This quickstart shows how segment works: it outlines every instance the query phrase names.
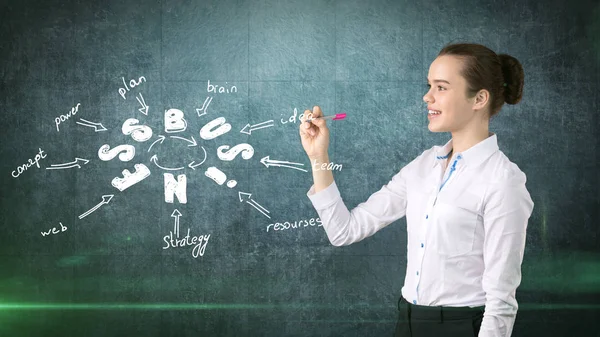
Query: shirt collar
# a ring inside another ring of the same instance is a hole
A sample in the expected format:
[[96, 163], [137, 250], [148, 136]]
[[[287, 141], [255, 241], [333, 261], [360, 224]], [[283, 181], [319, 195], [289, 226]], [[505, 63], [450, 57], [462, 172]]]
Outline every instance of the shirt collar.
[[[497, 142], [497, 136], [494, 132], [489, 132], [488, 137], [473, 146], [467, 150], [459, 154], [462, 165], [471, 165], [474, 167], [481, 163], [488, 158], [499, 149]], [[434, 146], [434, 151], [436, 158], [434, 162], [434, 166], [441, 163], [443, 160], [447, 160], [453, 147], [451, 138], [444, 146]]]

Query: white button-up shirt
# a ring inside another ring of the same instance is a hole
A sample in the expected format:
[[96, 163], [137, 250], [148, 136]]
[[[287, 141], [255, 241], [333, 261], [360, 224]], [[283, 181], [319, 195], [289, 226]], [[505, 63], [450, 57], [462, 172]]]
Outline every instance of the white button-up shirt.
[[534, 205], [526, 188], [526, 175], [498, 149], [496, 133], [489, 132], [489, 137], [461, 153], [455, 153], [455, 158], [444, 171], [444, 164], [452, 148], [452, 138], [443, 146], [433, 146], [404, 167], [388, 183], [351, 211], [345, 205], [335, 183], [315, 194], [313, 185], [307, 194], [318, 213], [331, 243], [336, 246], [348, 245], [370, 236], [389, 224], [406, 215], [407, 225], [407, 266], [402, 295], [408, 302], [428, 306], [486, 306], [479, 337], [499, 336], [506, 337], [511, 335], [518, 307], [515, 294], [521, 280], [521, 264], [523, 259], [527, 224]]

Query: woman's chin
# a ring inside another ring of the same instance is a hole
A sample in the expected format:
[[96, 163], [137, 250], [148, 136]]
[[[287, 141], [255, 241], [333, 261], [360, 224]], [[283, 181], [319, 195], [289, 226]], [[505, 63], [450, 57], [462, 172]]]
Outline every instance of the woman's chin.
[[429, 131], [434, 132], [445, 132], [447, 131], [443, 129], [438, 126], [434, 125], [433, 123], [429, 122], [428, 127]]

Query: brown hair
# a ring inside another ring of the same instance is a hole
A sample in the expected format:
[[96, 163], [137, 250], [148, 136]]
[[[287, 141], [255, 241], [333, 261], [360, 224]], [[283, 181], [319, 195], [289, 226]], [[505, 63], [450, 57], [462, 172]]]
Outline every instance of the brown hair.
[[484, 89], [490, 91], [490, 118], [497, 114], [505, 102], [509, 104], [516, 104], [521, 100], [524, 82], [524, 74], [522, 66], [516, 58], [506, 54], [497, 54], [490, 49], [480, 44], [464, 43], [446, 44], [437, 56], [448, 55], [457, 56], [463, 60], [463, 66], [459, 73], [466, 79], [467, 85], [467, 97], [474, 97], [479, 90]]

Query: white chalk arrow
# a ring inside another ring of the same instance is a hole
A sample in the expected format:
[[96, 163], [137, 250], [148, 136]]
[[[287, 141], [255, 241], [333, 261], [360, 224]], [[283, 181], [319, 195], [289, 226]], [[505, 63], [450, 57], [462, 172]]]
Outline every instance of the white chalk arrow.
[[198, 109], [198, 107], [196, 110], [199, 117], [205, 115], [207, 112], [208, 107], [212, 101], [212, 96], [211, 98], [210, 96], [206, 98], [201, 108]]
[[158, 160], [157, 156], [155, 153], [150, 159], [150, 161], [154, 163], [156, 166], [164, 170], [168, 170], [171, 171], [184, 169], [184, 167], [174, 168], [169, 168], [160, 166], [157, 162]]
[[195, 161], [190, 162], [188, 165], [188, 167], [192, 168], [194, 170], [199, 166], [204, 163], [205, 159], [206, 161], [207, 156], [206, 149], [205, 151], [204, 147], [200, 147], [203, 149], [204, 153], [204, 159], [199, 163], [195, 163]]
[[252, 206], [264, 215], [270, 219], [271, 217], [265, 213], [271, 213], [251, 198], [252, 194], [243, 192], [238, 192], [240, 202], [244, 202], [244, 198], [248, 200], [245, 201]]
[[296, 165], [302, 166], [305, 164], [285, 161], [270, 160], [270, 156], [266, 156], [259, 161], [267, 167], [267, 168], [271, 166], [280, 167], [285, 167], [307, 172], [307, 170], [297, 167], [293, 166]]
[[79, 121], [76, 121], [76, 125], [77, 124], [88, 127], [93, 127], [95, 130], [95, 132], [107, 131], [107, 130], [101, 123], [97, 123], [85, 120], [86, 119], [80, 118]]
[[100, 207], [105, 204], [107, 204], [110, 202], [114, 195], [103, 195], [102, 198], [103, 200], [92, 208], [84, 213], [80, 215], [79, 214], [79, 219], [81, 219], [93, 212]]
[[61, 164], [51, 164], [51, 167], [46, 167], [46, 169], [51, 169], [49, 170], [56, 169], [66, 169], [75, 167], [80, 168], [82, 168], [80, 164], [84, 165], [88, 163], [89, 161], [90, 160], [79, 158], [74, 158], [76, 159], [72, 162], [65, 163]]
[[139, 102], [142, 107], [139, 109], [138, 109], [142, 114], [147, 115], [148, 115], [148, 112], [149, 106], [147, 106], [141, 92], [139, 93], [139, 97], [136, 96], [137, 101]]
[[[260, 129], [274, 126], [273, 124], [273, 120], [269, 120], [258, 124], [252, 125], [248, 124], [239, 132], [244, 133], [250, 135], [252, 131]], [[247, 132], [246, 129], [249, 128], [249, 129]]]
[[170, 138], [174, 138], [183, 140], [191, 144], [187, 146], [189, 147], [192, 146], [197, 146], [197, 143], [193, 136], [191, 136], [191, 140], [188, 139], [183, 137], [175, 136], [170, 136]]
[[157, 140], [152, 143], [148, 150], [149, 153], [151, 149], [154, 144], [160, 141], [161, 145], [162, 144], [166, 137], [162, 135], [159, 135]]
[[182, 215], [176, 208], [170, 216], [175, 218], [174, 231], [174, 235], [175, 233], [178, 238], [179, 236], [179, 217]]

